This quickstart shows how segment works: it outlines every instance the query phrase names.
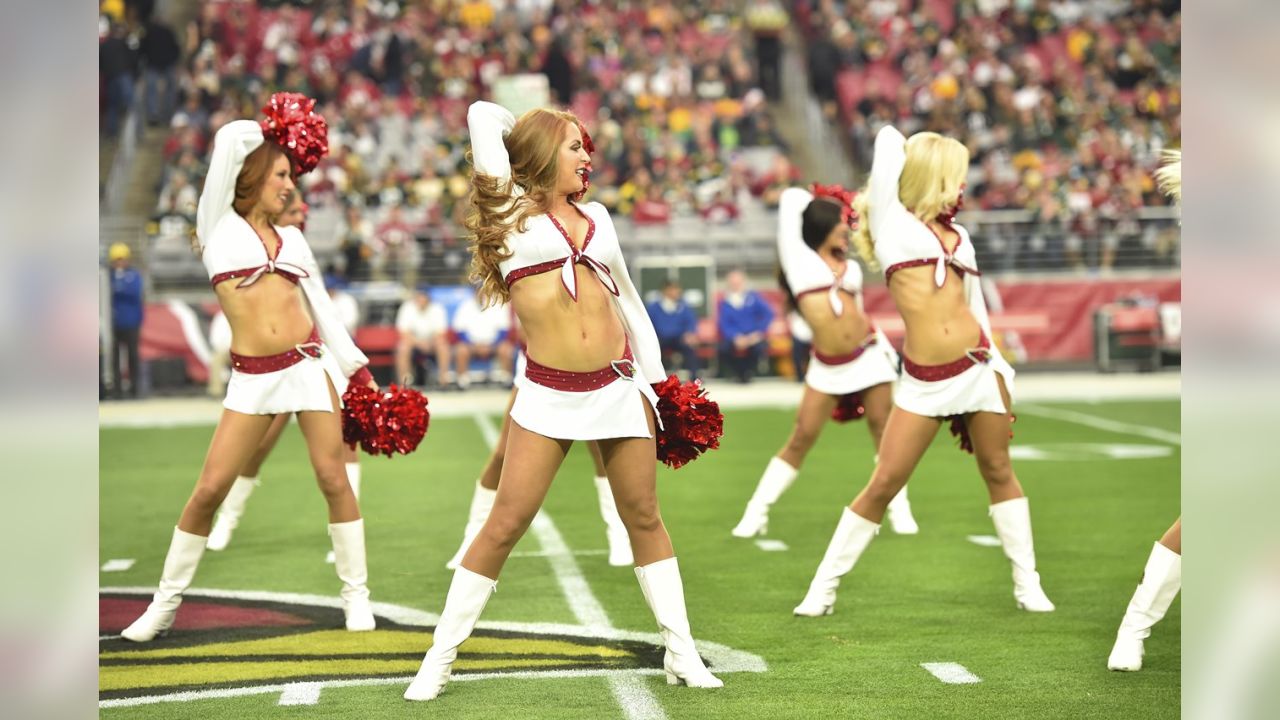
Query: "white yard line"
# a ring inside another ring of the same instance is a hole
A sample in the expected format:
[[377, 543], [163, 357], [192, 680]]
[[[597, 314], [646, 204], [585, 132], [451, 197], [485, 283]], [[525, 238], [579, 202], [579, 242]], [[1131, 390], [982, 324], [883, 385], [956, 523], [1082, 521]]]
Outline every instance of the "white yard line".
[[[613, 628], [605, 610], [590, 588], [570, 549], [548, 514], [539, 510], [530, 528], [546, 554], [558, 584], [578, 622], [590, 628], [604, 630]], [[628, 720], [665, 720], [666, 716], [660, 704], [642, 677], [629, 674], [608, 676], [611, 690]], [[488, 447], [495, 447], [500, 432], [490, 416], [477, 412], [473, 417]]]
[[927, 663], [921, 663], [921, 667], [944, 683], [949, 684], [971, 684], [980, 683], [981, 679], [962, 665], [954, 662], [931, 662]]
[[290, 706], [313, 705], [318, 704], [324, 684], [315, 682], [303, 682], [287, 685], [281, 693], [278, 703], [281, 706]]
[[1179, 446], [1181, 445], [1181, 434], [1159, 428], [1119, 421], [1103, 417], [1061, 408], [1054, 408], [1033, 404], [1022, 403], [1015, 406], [1015, 413], [1024, 414], [1069, 422], [1112, 432], [1140, 436]]
[[137, 562], [132, 558], [122, 558], [118, 559], [110, 559], [100, 567], [100, 572], [120, 572], [129, 570]]
[[757, 539], [754, 544], [763, 551], [770, 552], [786, 552], [789, 548], [783, 541], [774, 539]]
[[1002, 544], [998, 537], [990, 535], [968, 535], [967, 540], [972, 543], [980, 546], [989, 547], [1001, 547]]

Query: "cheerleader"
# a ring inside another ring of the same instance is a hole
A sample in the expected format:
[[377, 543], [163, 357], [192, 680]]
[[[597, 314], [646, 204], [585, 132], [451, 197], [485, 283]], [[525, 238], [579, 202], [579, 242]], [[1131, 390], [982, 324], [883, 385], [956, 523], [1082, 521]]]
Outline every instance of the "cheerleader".
[[[290, 419], [290, 414], [284, 413], [275, 417], [258, 448], [235, 480], [220, 507], [207, 541], [207, 550], [222, 551], [229, 545], [232, 534], [245, 511], [248, 500], [252, 493], [260, 484], [260, 468], [274, 448]], [[292, 194], [285, 209], [274, 221], [276, 226], [304, 229], [309, 207], [296, 190]], [[359, 500], [361, 468], [355, 446], [344, 444], [343, 451], [344, 466], [353, 495]], [[349, 325], [343, 325], [350, 334], [355, 329]], [[334, 555], [330, 552], [329, 561], [333, 561]]]
[[[852, 208], [853, 195], [836, 186], [814, 186], [815, 194], [799, 188], [789, 188], [780, 195], [778, 249], [781, 267], [780, 285], [814, 335], [813, 354], [805, 374], [805, 386], [792, 435], [779, 453], [770, 460], [732, 535], [747, 538], [766, 533], [769, 509], [793, 483], [806, 456], [829, 418], [845, 421], [865, 417], [873, 443], [877, 448], [892, 402], [891, 384], [897, 379], [898, 356], [882, 332], [872, 326], [861, 306], [862, 271], [857, 263], [848, 259], [849, 231], [857, 221]], [[913, 534], [919, 530], [911, 514], [904, 487], [889, 506], [889, 519], [896, 533]]]
[[232, 372], [221, 416], [195, 488], [180, 517], [167, 554], [158, 591], [142, 616], [121, 633], [126, 640], [147, 642], [171, 628], [184, 592], [190, 585], [207, 544], [214, 513], [261, 441], [276, 414], [297, 413], [317, 481], [326, 501], [347, 630], [374, 630], [367, 580], [363, 521], [343, 465], [339, 390], [346, 387], [349, 379], [367, 382], [366, 357], [355, 347], [322, 284], [320, 269], [301, 231], [273, 225], [270, 219], [281, 213], [294, 187], [294, 174], [312, 169], [324, 151], [324, 121], [309, 111], [314, 102], [298, 96], [273, 96], [268, 121], [234, 120], [217, 131], [207, 177], [197, 210], [197, 234], [203, 245], [202, 257], [220, 305], [232, 328]]
[[[1151, 628], [1164, 617], [1181, 588], [1181, 522], [1180, 517], [1153, 547], [1144, 569], [1142, 579], [1129, 604], [1118, 631], [1116, 640], [1108, 659], [1108, 669], [1116, 671], [1136, 671], [1141, 670], [1145, 639], [1150, 636]], [[1166, 152], [1166, 164], [1155, 173], [1160, 189], [1181, 204], [1181, 150]]]
[[889, 125], [877, 134], [871, 177], [856, 201], [863, 222], [853, 240], [864, 260], [884, 267], [889, 290], [906, 326], [902, 375], [881, 440], [878, 461], [869, 483], [842, 513], [832, 539], [802, 602], [794, 610], [795, 615], [818, 616], [832, 613], [840, 578], [850, 571], [878, 531], [886, 508], [905, 484], [944, 420], [949, 420], [964, 449], [974, 453], [991, 502], [990, 515], [1012, 570], [1016, 606], [1034, 612], [1051, 612], [1055, 607], [1043, 591], [1035, 564], [1029, 506], [1011, 466], [1009, 454], [1013, 369], [991, 346], [989, 321], [978, 278], [973, 246], [965, 229], [953, 222], [963, 198], [963, 184], [969, 165], [968, 151], [959, 141], [932, 133], [918, 133], [908, 140]]
[[660, 516], [656, 494], [655, 393], [649, 382], [664, 378], [657, 337], [628, 273], [609, 212], [599, 203], [576, 204], [588, 186], [591, 140], [572, 114], [542, 109], [530, 110], [517, 121], [507, 109], [479, 101], [468, 112], [474, 167], [472, 209], [465, 222], [472, 235], [473, 271], [482, 305], [510, 301], [528, 341], [526, 369], [518, 378], [502, 474], [492, 511], [456, 569], [430, 649], [404, 697], [410, 700], [434, 700], [447, 683], [458, 646], [469, 637], [497, 583], [504, 562], [533, 519], [562, 460], [574, 441], [598, 440], [617, 506], [630, 538], [641, 591], [654, 614], [666, 646], [664, 666], [669, 683], [709, 688], [723, 686], [699, 658], [689, 627], [681, 578], [670, 539]]
[[[455, 554], [446, 564], [447, 569], [456, 571], [470, 545], [486, 522], [496, 499], [511, 424], [510, 411], [515, 402], [517, 391], [513, 390], [502, 425], [499, 437], [476, 485], [462, 542]], [[596, 441], [589, 441], [587, 445], [591, 455], [595, 469], [594, 483], [601, 515], [605, 522], [608, 547], [608, 564], [617, 567], [633, 565], [634, 559], [625, 525], [619, 516], [599, 445]], [[517, 375], [521, 374], [522, 360], [517, 360]]]

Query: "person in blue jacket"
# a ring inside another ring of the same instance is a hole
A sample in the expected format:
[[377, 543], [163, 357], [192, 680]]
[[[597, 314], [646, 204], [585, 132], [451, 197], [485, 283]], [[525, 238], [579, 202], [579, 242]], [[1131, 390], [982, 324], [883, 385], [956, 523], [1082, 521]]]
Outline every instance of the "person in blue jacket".
[[127, 360], [130, 395], [134, 398], [138, 398], [141, 375], [139, 355], [140, 332], [144, 316], [143, 289], [143, 279], [141, 273], [131, 267], [131, 252], [126, 244], [118, 242], [110, 246], [107, 257], [111, 267], [110, 272], [113, 344], [112, 389], [115, 398], [123, 399], [122, 364]]
[[774, 316], [774, 312], [760, 294], [747, 288], [745, 275], [738, 269], [727, 274], [726, 281], [728, 288], [718, 306], [718, 322], [722, 355], [728, 358], [738, 382], [747, 384], [758, 365], [765, 348], [766, 332]]
[[671, 279], [664, 285], [661, 298], [647, 304], [647, 311], [656, 331], [663, 356], [673, 353], [680, 355], [689, 374], [689, 379], [697, 379], [699, 374], [699, 358], [695, 349], [697, 320], [694, 312], [682, 298], [682, 289], [678, 281]]

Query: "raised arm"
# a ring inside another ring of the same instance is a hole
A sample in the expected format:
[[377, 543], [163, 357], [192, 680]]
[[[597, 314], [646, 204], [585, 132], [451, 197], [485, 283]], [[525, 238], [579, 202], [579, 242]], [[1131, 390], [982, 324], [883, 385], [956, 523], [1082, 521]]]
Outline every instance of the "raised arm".
[[[511, 178], [511, 168], [509, 155], [505, 146], [504, 137], [514, 127], [515, 118], [510, 111], [494, 103], [479, 101], [470, 106], [468, 112], [468, 125], [470, 134], [474, 166], [477, 173], [505, 180]], [[523, 192], [521, 188], [515, 187], [514, 192]]]
[[815, 250], [805, 244], [802, 234], [803, 213], [814, 198], [809, 191], [799, 188], [787, 188], [780, 196], [778, 214], [778, 248], [779, 260], [791, 291], [797, 294], [831, 284], [831, 271]]
[[884, 217], [884, 210], [892, 208], [902, 208], [899, 196], [899, 182], [906, 158], [905, 147], [906, 139], [893, 125], [885, 125], [877, 134], [874, 147], [874, 156], [869, 181], [869, 202], [873, 221], [877, 221], [876, 212], [881, 210], [880, 217]]

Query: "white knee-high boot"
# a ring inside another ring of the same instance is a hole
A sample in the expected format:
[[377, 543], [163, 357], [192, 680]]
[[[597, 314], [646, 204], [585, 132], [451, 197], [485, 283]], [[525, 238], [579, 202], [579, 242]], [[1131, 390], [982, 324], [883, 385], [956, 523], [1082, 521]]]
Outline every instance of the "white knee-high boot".
[[635, 563], [628, 533], [618, 513], [611, 486], [607, 477], [598, 476], [594, 479], [601, 516], [605, 523], [609, 551], [608, 560], [609, 565], [617, 567], [629, 566]]
[[832, 614], [840, 579], [851, 570], [879, 530], [880, 525], [863, 518], [846, 506], [828, 547], [802, 602], [792, 612], [798, 616], [817, 617]]
[[1117, 634], [1117, 638], [1108, 660], [1108, 668], [1117, 671], [1137, 671], [1141, 669], [1144, 650], [1144, 640], [1150, 636], [1151, 628], [1164, 617], [1180, 589], [1181, 581], [1181, 556], [1160, 543], [1156, 542], [1146, 564], [1142, 579], [1129, 604]]
[[920, 528], [913, 516], [907, 492], [907, 486], [904, 485], [887, 507], [887, 518], [889, 526], [895, 534], [904, 535], [911, 535], [918, 534]]
[[120, 634], [123, 638], [136, 642], [147, 642], [164, 633], [172, 626], [184, 592], [190, 587], [207, 542], [207, 537], [187, 533], [175, 527], [170, 546], [165, 561], [161, 580], [152, 601], [144, 613]]
[[461, 544], [455, 554], [446, 564], [446, 568], [452, 570], [458, 569], [465, 554], [487, 520], [496, 498], [497, 490], [491, 490], [484, 487], [477, 481], [469, 512], [469, 518], [464, 530], [464, 536]]
[[376, 623], [370, 603], [370, 592], [367, 586], [368, 576], [365, 547], [364, 524], [362, 518], [355, 521], [332, 523], [328, 526], [334, 550], [336, 572], [343, 585], [341, 592], [346, 629], [350, 631], [370, 631], [375, 629]]
[[496, 590], [497, 581], [475, 573], [462, 566], [455, 571], [447, 596], [444, 609], [433, 635], [433, 642], [426, 654], [418, 673], [403, 695], [406, 700], [420, 701], [431, 700], [437, 697], [450, 678], [452, 664], [457, 656], [457, 649], [471, 634], [490, 597]]
[[664, 667], [668, 684], [676, 685], [681, 684], [699, 688], [722, 688], [724, 683], [709, 671], [698, 654], [691, 634], [685, 602], [683, 586], [676, 558], [672, 557], [634, 569], [645, 599], [654, 615], [666, 648]]
[[732, 536], [746, 538], [764, 535], [767, 531], [769, 509], [793, 483], [799, 471], [776, 455], [771, 459], [758, 483], [757, 487], [747, 505], [740, 521], [732, 531]]
[[237, 526], [240, 518], [244, 513], [248, 499], [259, 483], [258, 477], [250, 477], [240, 476], [235, 481], [221, 505], [216, 519], [207, 540], [207, 549], [214, 551], [220, 551], [226, 548], [231, 538], [232, 533]]
[[1028, 501], [1026, 497], [1020, 497], [989, 506], [989, 512], [1006, 556], [1011, 561], [1015, 600], [1019, 608], [1033, 612], [1051, 612], [1056, 608], [1043, 591], [1036, 565]]
[[347, 477], [354, 496], [359, 500], [361, 485], [361, 465], [357, 462], [347, 462], [345, 466]]

